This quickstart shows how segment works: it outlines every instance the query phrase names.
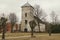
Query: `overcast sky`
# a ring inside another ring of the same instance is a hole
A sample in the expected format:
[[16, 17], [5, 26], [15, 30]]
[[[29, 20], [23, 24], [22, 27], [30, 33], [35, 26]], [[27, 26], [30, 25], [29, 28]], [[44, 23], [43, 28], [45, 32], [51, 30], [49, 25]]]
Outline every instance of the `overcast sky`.
[[[27, 1], [27, 0], [0, 0], [0, 14], [4, 13], [6, 15], [10, 14], [8, 13], [13, 13], [14, 12], [17, 16], [19, 19], [20, 22], [21, 20], [21, 6], [25, 4]], [[57, 15], [58, 14], [60, 13], [60, 0], [28, 0], [28, 3], [29, 3], [33, 6], [36, 4], [40, 5], [40, 9], [41, 8], [48, 14], [50, 14], [53, 9]]]

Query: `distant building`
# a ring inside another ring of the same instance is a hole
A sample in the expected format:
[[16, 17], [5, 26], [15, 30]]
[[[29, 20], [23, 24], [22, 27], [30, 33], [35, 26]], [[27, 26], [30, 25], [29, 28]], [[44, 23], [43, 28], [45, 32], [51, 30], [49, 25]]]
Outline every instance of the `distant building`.
[[[12, 22], [7, 22], [6, 27], [6, 32], [11, 32], [11, 26], [12, 28], [11, 23]], [[19, 27], [18, 24], [15, 24], [13, 28], [14, 33], [15, 32], [19, 31]]]
[[6, 25], [6, 30], [7, 32], [11, 32], [11, 23], [9, 21]]
[[[36, 18], [37, 20], [36, 16], [35, 18], [33, 14], [34, 12], [34, 7], [32, 7], [28, 2], [22, 6], [22, 16], [21, 27], [21, 31], [26, 31], [30, 32], [31, 30], [29, 23], [31, 20], [35, 20], [37, 24]], [[40, 23], [40, 31], [43, 31], [41, 32], [45, 31], [45, 24]], [[37, 25], [34, 30], [34, 31], [38, 32], [39, 30], [39, 29], [38, 25]]]

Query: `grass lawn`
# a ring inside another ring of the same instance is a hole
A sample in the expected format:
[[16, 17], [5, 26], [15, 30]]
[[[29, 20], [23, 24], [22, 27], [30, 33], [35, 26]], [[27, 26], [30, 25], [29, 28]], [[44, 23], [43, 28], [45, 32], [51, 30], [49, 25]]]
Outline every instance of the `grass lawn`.
[[[30, 33], [5, 33], [5, 36], [8, 37], [15, 37], [18, 36], [16, 37], [23, 36], [30, 35]], [[1, 34], [0, 37], [2, 36]]]
[[21, 38], [9, 39], [5, 39], [8, 40], [60, 40], [60, 36], [50, 36], [52, 37], [46, 36], [38, 36], [33, 38], [29, 37], [25, 38]]
[[[52, 36], [49, 36], [48, 33], [34, 33], [34, 36], [36, 37], [31, 38], [33, 37], [29, 36], [31, 33], [6, 33], [6, 40], [60, 40], [60, 33], [58, 34], [52, 34]], [[22, 38], [11, 38], [7, 39], [7, 37], [20, 37]], [[22, 36], [28, 36], [30, 37], [21, 37]], [[1, 34], [0, 37], [1, 39]]]

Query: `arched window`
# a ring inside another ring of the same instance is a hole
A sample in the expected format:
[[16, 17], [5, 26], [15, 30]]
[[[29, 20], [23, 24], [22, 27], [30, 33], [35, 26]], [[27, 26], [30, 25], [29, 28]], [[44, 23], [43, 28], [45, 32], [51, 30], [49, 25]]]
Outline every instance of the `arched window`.
[[28, 31], [26, 27], [24, 30], [24, 32], [27, 32]]
[[27, 20], [25, 20], [25, 24], [27, 24]]
[[27, 17], [27, 13], [25, 13], [25, 17]]

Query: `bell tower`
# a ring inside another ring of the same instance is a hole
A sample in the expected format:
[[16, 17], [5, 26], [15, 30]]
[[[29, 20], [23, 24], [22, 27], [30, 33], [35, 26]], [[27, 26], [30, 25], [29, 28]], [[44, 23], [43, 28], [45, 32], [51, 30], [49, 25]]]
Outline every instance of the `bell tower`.
[[33, 20], [34, 19], [33, 12], [34, 14], [34, 9], [28, 2], [26, 3], [21, 7], [22, 9], [22, 16], [21, 27], [21, 31], [26, 31], [24, 32], [31, 31], [31, 29], [29, 25], [29, 21]]

